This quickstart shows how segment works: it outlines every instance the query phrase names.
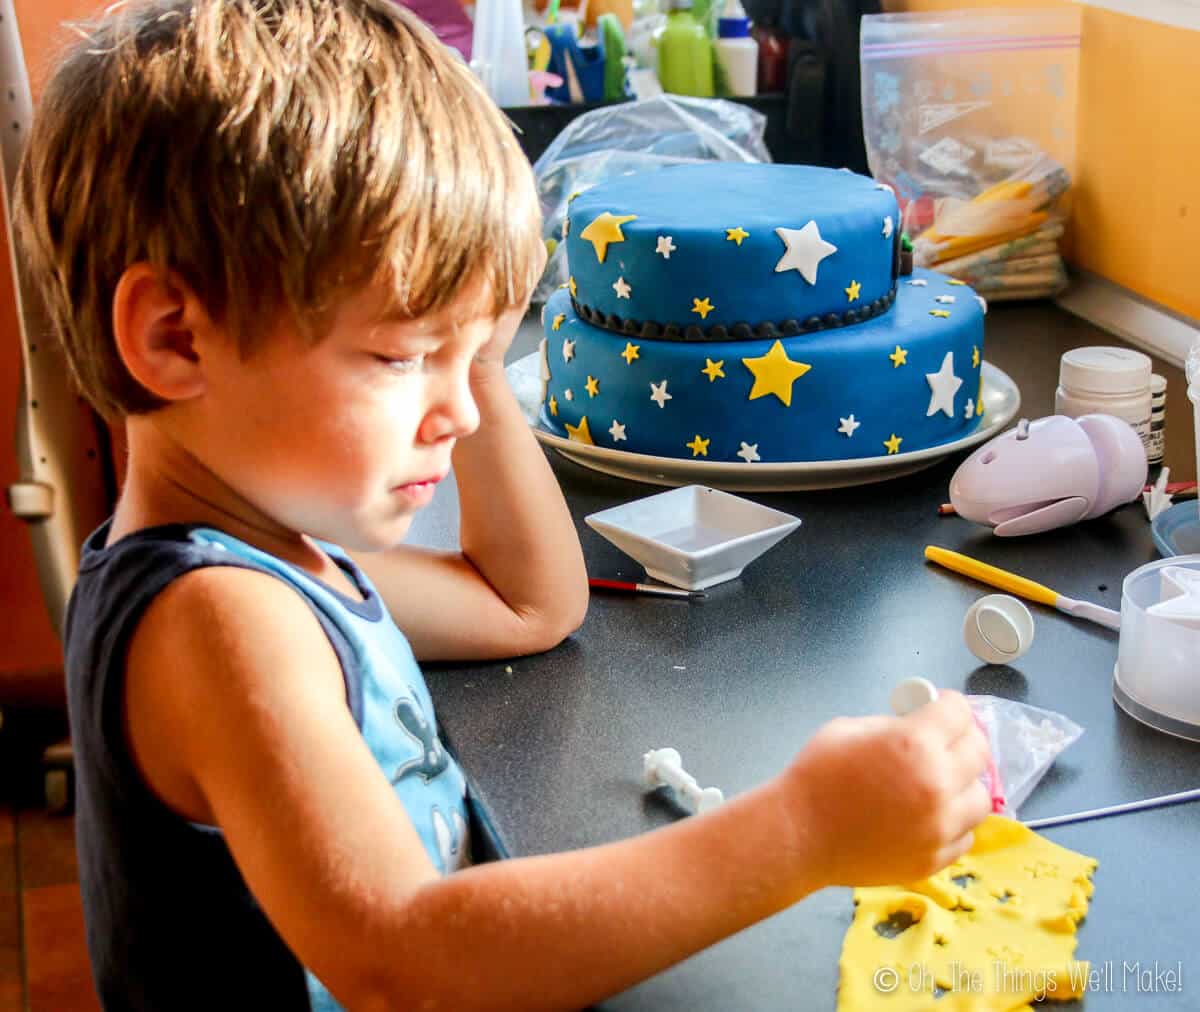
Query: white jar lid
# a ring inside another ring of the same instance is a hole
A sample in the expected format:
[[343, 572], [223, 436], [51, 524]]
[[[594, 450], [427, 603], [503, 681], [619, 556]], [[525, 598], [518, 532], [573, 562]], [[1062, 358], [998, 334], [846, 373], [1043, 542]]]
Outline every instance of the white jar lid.
[[1152, 373], [1152, 362], [1148, 356], [1132, 349], [1100, 346], [1073, 349], [1063, 354], [1060, 363], [1060, 385], [1065, 389], [1083, 392], [1110, 394], [1135, 393], [1148, 389]]

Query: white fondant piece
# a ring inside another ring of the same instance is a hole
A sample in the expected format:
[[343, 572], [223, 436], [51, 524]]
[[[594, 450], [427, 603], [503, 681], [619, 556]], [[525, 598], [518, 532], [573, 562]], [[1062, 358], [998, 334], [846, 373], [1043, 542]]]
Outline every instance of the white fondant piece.
[[775, 229], [776, 233], [785, 244], [786, 251], [775, 267], [776, 273], [794, 269], [798, 271], [809, 284], [816, 284], [820, 262], [837, 251], [837, 247], [821, 238], [816, 221], [811, 220], [802, 228], [797, 230], [780, 227]]
[[677, 249], [673, 242], [673, 236], [658, 236], [655, 252], [660, 255], [669, 260], [670, 254]]
[[882, 235], [885, 238], [891, 238], [894, 230], [894, 224], [891, 216], [885, 216], [883, 220]]
[[616, 293], [618, 298], [630, 299], [631, 287], [622, 277], [618, 277], [617, 281], [612, 286]]
[[608, 430], [614, 442], [617, 442], [626, 440], [625, 425], [614, 419], [613, 423]]
[[964, 415], [964, 417], [968, 419], [972, 418], [975, 410], [974, 399], [969, 397], [966, 404]]
[[566, 362], [570, 362], [574, 355], [575, 341], [571, 340], [565, 339], [563, 343], [562, 351], [564, 360]]
[[759, 462], [761, 459], [757, 451], [758, 444], [749, 444], [742, 441], [737, 455], [748, 463]]
[[695, 778], [683, 769], [680, 753], [672, 747], [646, 752], [643, 757], [643, 778], [646, 785], [652, 788], [666, 786], [675, 791], [678, 800], [686, 808], [699, 815], [724, 803], [724, 793], [718, 788], [700, 788]]
[[931, 397], [927, 412], [927, 417], [941, 410], [949, 417], [954, 418], [954, 397], [964, 381], [953, 374], [953, 352], [947, 352], [938, 373], [925, 374], [931, 388]]
[[848, 417], [843, 418], [839, 417], [840, 424], [838, 428], [838, 432], [851, 438], [861, 423], [855, 419], [855, 417], [852, 412]]
[[650, 383], [652, 392], [650, 396], [660, 408], [665, 408], [665, 401], [673, 399], [673, 395], [667, 392], [667, 385], [668, 381], [665, 379], [659, 384]]

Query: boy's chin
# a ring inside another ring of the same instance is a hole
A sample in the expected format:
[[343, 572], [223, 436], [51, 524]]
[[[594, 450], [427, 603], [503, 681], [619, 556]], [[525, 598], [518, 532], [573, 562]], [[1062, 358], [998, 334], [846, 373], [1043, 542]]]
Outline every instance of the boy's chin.
[[324, 541], [335, 544], [346, 551], [365, 552], [377, 552], [389, 549], [403, 542], [411, 526], [413, 517], [409, 515], [370, 525], [339, 525], [327, 535], [319, 534], [311, 535]]

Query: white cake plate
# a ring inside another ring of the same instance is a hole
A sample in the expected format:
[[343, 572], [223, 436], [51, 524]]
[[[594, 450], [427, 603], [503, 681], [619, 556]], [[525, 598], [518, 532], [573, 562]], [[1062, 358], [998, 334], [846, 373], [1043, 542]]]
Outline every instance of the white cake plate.
[[824, 489], [866, 484], [904, 476], [934, 465], [954, 453], [973, 447], [1000, 433], [1016, 415], [1020, 405], [1020, 390], [1007, 374], [986, 361], [982, 365], [984, 415], [979, 426], [967, 436], [929, 448], [890, 455], [844, 460], [753, 464], [669, 458], [636, 453], [580, 443], [543, 430], [537, 424], [542, 398], [539, 355], [535, 352], [507, 366], [508, 380], [537, 439], [573, 462], [605, 474], [655, 485], [676, 486], [702, 484], [726, 490], [767, 492]]

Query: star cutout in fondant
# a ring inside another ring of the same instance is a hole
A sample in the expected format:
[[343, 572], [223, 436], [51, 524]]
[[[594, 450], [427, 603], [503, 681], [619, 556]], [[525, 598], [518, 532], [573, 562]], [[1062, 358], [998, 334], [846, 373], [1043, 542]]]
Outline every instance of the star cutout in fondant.
[[565, 423], [565, 427], [568, 433], [569, 440], [584, 443], [590, 445], [594, 445], [594, 441], [590, 433], [587, 417], [583, 415], [578, 426], [573, 426], [569, 423]]
[[892, 433], [890, 438], [884, 441], [884, 444], [887, 449], [888, 455], [897, 454], [899, 451], [900, 444], [902, 443], [902, 438]]
[[691, 442], [685, 444], [693, 453], [693, 457], [708, 455], [708, 446], [711, 439], [703, 439], [697, 434]]
[[909, 286], [919, 287], [923, 287], [927, 286], [927, 281], [923, 279], [914, 279], [907, 282]]
[[931, 388], [931, 397], [927, 412], [927, 417], [934, 415], [939, 409], [949, 417], [954, 418], [954, 397], [964, 381], [953, 374], [953, 352], [947, 352], [937, 373], [925, 374]]
[[614, 419], [614, 420], [608, 431], [614, 442], [626, 441], [625, 425]]
[[856, 429], [862, 424], [855, 419], [854, 415], [850, 414], [847, 418], [839, 418], [840, 424], [838, 428], [838, 432], [852, 438]]
[[890, 215], [883, 218], [882, 235], [885, 238], [891, 238], [894, 230], [894, 225], [892, 217]]
[[659, 384], [650, 383], [652, 391], [651, 398], [660, 408], [665, 408], [665, 402], [674, 397], [666, 391], [668, 380], [665, 379]]
[[704, 374], [713, 382], [717, 378], [724, 378], [725, 376], [723, 369], [724, 360], [714, 361], [706, 357], [706, 366], [700, 371]]
[[608, 246], [612, 243], [623, 242], [625, 238], [621, 229], [621, 225], [637, 219], [635, 215], [616, 216], [606, 211], [595, 218], [580, 234], [580, 238], [593, 244], [599, 262], [604, 263]]
[[634, 360], [639, 358], [639, 352], [640, 346], [627, 342], [625, 349], [621, 354], [628, 364], [632, 364]]
[[950, 310], [930, 310], [929, 315], [939, 318], [950, 318]]
[[567, 314], [561, 313], [555, 315], [552, 322], [552, 331], [558, 331], [565, 320]]
[[940, 304], [954, 304], [956, 301], [956, 297], [952, 295], [939, 295], [935, 297], [935, 301]]
[[736, 455], [748, 463], [759, 462], [761, 459], [757, 451], [758, 444], [748, 444], [742, 440], [739, 450]]
[[631, 287], [622, 277], [618, 277], [618, 279], [612, 286], [617, 295], [618, 299], [630, 299]]
[[859, 282], [852, 280], [851, 284], [844, 289], [850, 303], [851, 302], [856, 301], [859, 297], [861, 289], [861, 285]]
[[753, 386], [748, 396], [750, 401], [773, 393], [786, 407], [791, 405], [793, 382], [811, 370], [811, 365], [789, 359], [781, 342], [776, 340], [766, 355], [756, 358], [743, 358], [742, 362], [755, 378]]
[[677, 249], [673, 242], [673, 236], [657, 236], [656, 253], [662, 255], [664, 259], [669, 259], [671, 253]]
[[558, 412], [558, 407], [556, 399], [552, 395], [549, 400], [548, 404], [550, 412], [552, 416], [557, 416]]
[[574, 356], [575, 341], [565, 339], [563, 343], [562, 350], [564, 361], [569, 363]]
[[725, 230], [727, 234], [727, 241], [734, 241], [740, 247], [743, 240], [749, 236], [747, 232], [739, 226], [734, 228], [729, 228]]
[[707, 314], [715, 308], [711, 303], [707, 296], [702, 300], [698, 298], [693, 298], [693, 306], [691, 311], [700, 315], [702, 319], [706, 318]]
[[598, 395], [599, 391], [599, 387], [597, 379], [589, 375], [586, 382], [585, 387], [590, 397], [594, 397]]
[[811, 220], [801, 229], [776, 228], [775, 231], [786, 246], [786, 251], [775, 267], [775, 272], [797, 269], [809, 284], [816, 284], [819, 264], [825, 258], [837, 252], [837, 247], [821, 238], [816, 220]]
[[894, 369], [907, 364], [906, 355], [907, 357], [907, 349], [904, 349], [897, 344], [894, 351], [888, 357], [893, 363]]
[[980, 364], [980, 354], [977, 346], [973, 346], [972, 351], [972, 368], [978, 368]]
[[975, 409], [974, 399], [969, 397], [966, 404], [964, 417], [969, 420], [973, 417]]
[[571, 297], [574, 298], [577, 293], [577, 286], [574, 277], [570, 276], [567, 284]]

